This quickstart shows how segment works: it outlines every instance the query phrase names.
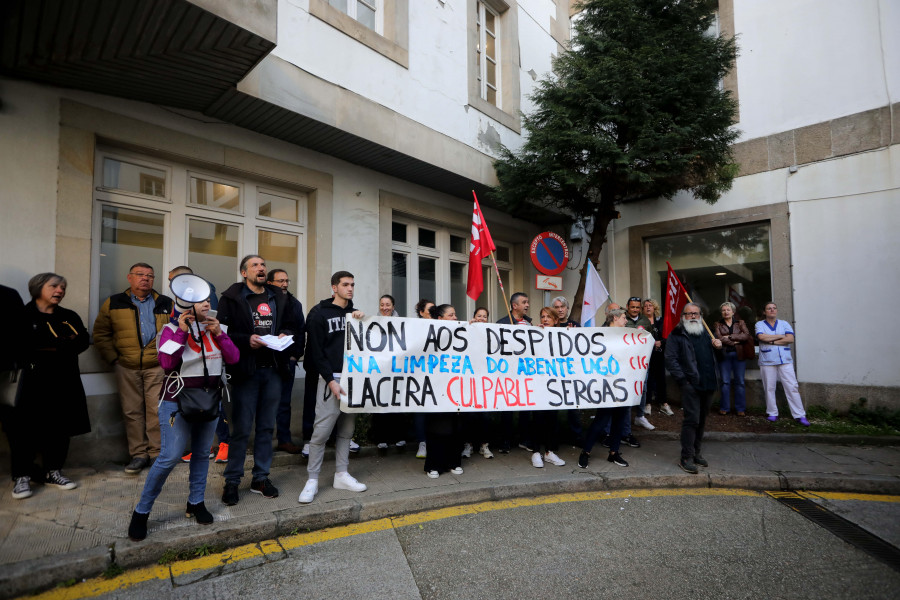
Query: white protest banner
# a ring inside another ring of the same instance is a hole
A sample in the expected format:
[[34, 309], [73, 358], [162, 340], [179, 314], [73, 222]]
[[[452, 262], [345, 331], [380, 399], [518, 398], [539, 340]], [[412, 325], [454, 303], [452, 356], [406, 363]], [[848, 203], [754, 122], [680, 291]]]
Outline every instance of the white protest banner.
[[458, 412], [600, 408], [639, 405], [654, 340], [646, 331], [624, 328], [546, 328], [389, 317], [368, 317], [362, 321], [347, 317], [345, 353], [340, 385], [347, 393], [340, 399], [343, 412]]

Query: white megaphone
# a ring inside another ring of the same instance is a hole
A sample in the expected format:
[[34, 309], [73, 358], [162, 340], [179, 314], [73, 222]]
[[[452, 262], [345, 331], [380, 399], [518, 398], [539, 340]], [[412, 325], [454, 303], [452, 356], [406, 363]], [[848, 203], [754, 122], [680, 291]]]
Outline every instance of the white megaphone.
[[211, 294], [211, 288], [209, 283], [201, 277], [191, 274], [181, 274], [176, 276], [170, 281], [169, 286], [176, 299], [176, 304], [183, 309], [190, 309], [194, 303], [203, 302], [209, 298]]

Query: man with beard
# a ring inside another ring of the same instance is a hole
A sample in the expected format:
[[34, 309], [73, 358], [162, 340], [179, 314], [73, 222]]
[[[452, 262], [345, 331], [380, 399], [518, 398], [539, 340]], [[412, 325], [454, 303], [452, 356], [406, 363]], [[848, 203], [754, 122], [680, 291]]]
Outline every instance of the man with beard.
[[683, 414], [680, 467], [688, 473], [698, 474], [698, 466], [706, 467], [709, 463], [701, 456], [701, 446], [707, 417], [713, 394], [718, 387], [716, 359], [714, 349], [721, 349], [721, 340], [707, 338], [701, 319], [701, 307], [694, 303], [684, 305], [681, 323], [672, 331], [666, 343], [665, 362], [666, 367], [681, 389]]
[[223, 504], [233, 506], [239, 502], [238, 486], [244, 473], [244, 466], [251, 429], [254, 433], [253, 464], [250, 491], [268, 498], [276, 498], [280, 493], [268, 478], [273, 454], [272, 441], [277, 409], [280, 401], [282, 381], [288, 371], [288, 354], [271, 350], [262, 339], [265, 335], [286, 336], [300, 333], [287, 297], [280, 288], [266, 283], [267, 267], [264, 259], [257, 255], [248, 255], [240, 262], [240, 272], [243, 280], [234, 284], [221, 294], [218, 320], [228, 327], [228, 334], [240, 351], [240, 360], [229, 372], [232, 376], [232, 433], [227, 464], [224, 473], [225, 482], [222, 499]]

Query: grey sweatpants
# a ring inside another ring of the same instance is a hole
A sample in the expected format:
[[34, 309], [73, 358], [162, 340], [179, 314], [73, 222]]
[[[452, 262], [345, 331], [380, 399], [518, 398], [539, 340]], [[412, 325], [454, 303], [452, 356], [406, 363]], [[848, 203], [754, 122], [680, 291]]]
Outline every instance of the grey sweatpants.
[[308, 475], [310, 479], [318, 479], [324, 457], [325, 445], [331, 435], [332, 431], [336, 432], [335, 450], [336, 456], [335, 473], [348, 471], [350, 441], [355, 429], [355, 414], [348, 414], [340, 412], [340, 399], [333, 395], [324, 379], [319, 376], [316, 396], [315, 419], [314, 429], [310, 442], [310, 452], [308, 462]]

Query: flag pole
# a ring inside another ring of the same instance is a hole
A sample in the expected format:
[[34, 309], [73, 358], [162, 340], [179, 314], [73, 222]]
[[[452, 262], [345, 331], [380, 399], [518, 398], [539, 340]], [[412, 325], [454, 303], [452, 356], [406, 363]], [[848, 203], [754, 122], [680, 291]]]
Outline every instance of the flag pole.
[[[710, 336], [712, 341], [716, 340], [708, 325], [702, 317], [701, 314], [701, 320], [707, 332]], [[693, 302], [690, 296], [687, 292], [685, 287], [682, 285], [683, 292], [689, 303], [693, 303]]]
[[510, 324], [515, 324], [512, 317], [510, 307], [500, 275], [499, 270], [495, 257], [494, 251], [491, 251], [491, 256], [497, 277], [503, 300], [506, 305], [508, 316], [510, 320]]

